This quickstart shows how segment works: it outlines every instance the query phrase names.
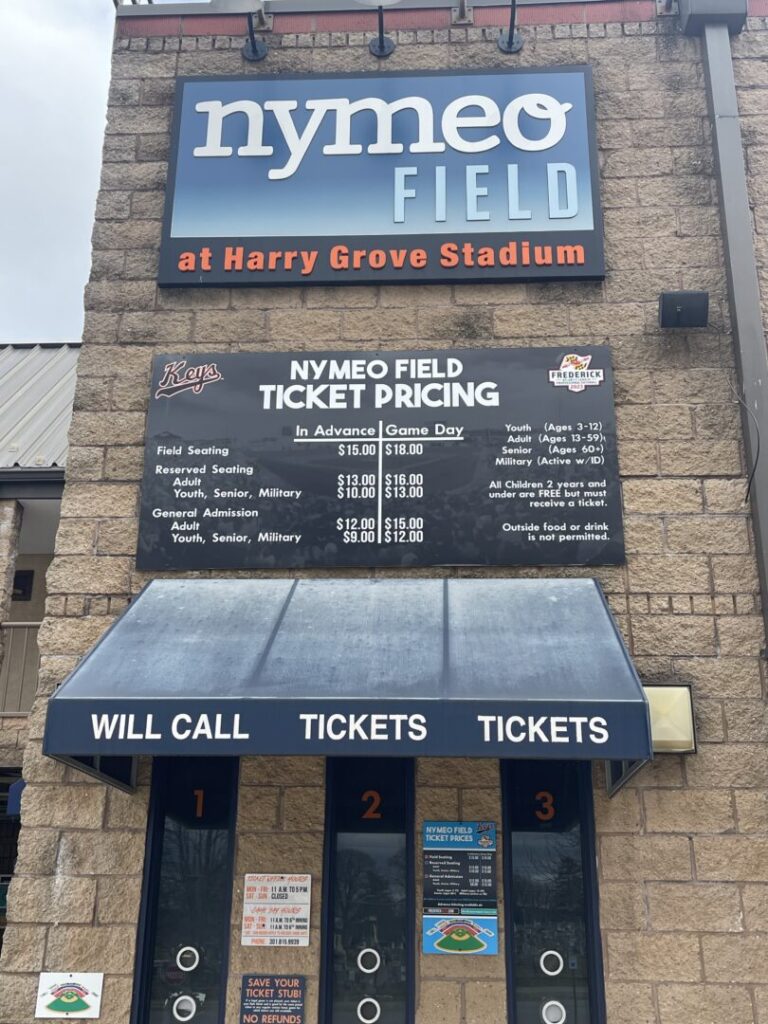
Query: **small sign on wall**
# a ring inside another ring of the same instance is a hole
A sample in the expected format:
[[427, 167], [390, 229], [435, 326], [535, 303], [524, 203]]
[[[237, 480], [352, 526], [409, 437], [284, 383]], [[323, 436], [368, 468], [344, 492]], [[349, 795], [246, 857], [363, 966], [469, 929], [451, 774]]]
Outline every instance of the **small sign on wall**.
[[309, 922], [311, 898], [311, 876], [307, 874], [273, 874], [260, 873], [245, 875], [242, 932], [242, 945], [266, 947], [293, 946], [309, 946]]
[[242, 977], [240, 1024], [304, 1024], [305, 976], [273, 976], [249, 974]]
[[428, 821], [424, 823], [423, 846], [423, 953], [428, 954], [458, 954], [493, 955], [498, 952], [498, 919], [496, 869], [496, 827], [494, 822], [462, 821]]
[[35, 1014], [35, 1018], [52, 1019], [66, 1018], [99, 1019], [103, 986], [103, 973], [65, 973], [40, 973]]

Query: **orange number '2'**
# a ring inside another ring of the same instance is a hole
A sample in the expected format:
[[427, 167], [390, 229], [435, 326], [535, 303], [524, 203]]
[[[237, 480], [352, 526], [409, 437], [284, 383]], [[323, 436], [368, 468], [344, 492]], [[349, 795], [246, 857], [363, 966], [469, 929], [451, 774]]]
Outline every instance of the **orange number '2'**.
[[361, 816], [364, 819], [382, 819], [382, 814], [378, 811], [381, 804], [381, 796], [379, 792], [375, 790], [367, 790], [362, 794], [361, 801], [363, 802], [370, 801], [369, 805]]
[[199, 819], [203, 817], [204, 811], [204, 790], [198, 789], [192, 792], [195, 798], [195, 817]]
[[541, 802], [541, 808], [535, 811], [535, 815], [540, 821], [544, 822], [552, 820], [555, 815], [554, 797], [552, 793], [548, 791], [541, 791], [535, 794], [535, 799]]

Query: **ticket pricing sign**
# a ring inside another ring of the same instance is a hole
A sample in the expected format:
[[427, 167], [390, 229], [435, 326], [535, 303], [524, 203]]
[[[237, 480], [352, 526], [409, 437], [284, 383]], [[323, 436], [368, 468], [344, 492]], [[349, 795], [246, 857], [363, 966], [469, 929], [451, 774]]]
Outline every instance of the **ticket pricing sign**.
[[423, 838], [423, 953], [428, 954], [459, 955], [495, 955], [498, 951], [498, 914], [496, 868], [496, 828], [494, 822], [466, 821], [429, 821], [424, 823]]
[[242, 945], [260, 947], [309, 946], [309, 924], [311, 897], [311, 876], [306, 874], [247, 874], [245, 878], [242, 929]]
[[240, 1024], [304, 1024], [305, 991], [306, 987], [304, 976], [274, 976], [250, 974], [243, 975], [241, 993]]
[[547, 348], [407, 351], [396, 352], [222, 353], [159, 356], [155, 359], [148, 416], [137, 563], [141, 570], [176, 570], [368, 566], [620, 564], [624, 556], [610, 352], [607, 346]]
[[604, 277], [603, 236], [598, 187], [591, 69], [586, 65], [540, 69], [327, 76], [255, 76], [178, 78], [172, 149], [158, 283], [176, 286], [245, 286], [569, 279]]

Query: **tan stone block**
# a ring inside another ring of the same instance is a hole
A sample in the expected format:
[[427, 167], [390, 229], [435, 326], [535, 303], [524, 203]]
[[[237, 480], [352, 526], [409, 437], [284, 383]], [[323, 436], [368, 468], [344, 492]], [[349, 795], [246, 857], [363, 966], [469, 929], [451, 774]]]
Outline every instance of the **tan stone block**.
[[729, 372], [722, 369], [696, 368], [681, 370], [667, 370], [654, 372], [655, 397], [657, 402], [678, 402], [683, 395], [688, 404], [730, 403], [734, 400]]
[[61, 835], [58, 862], [60, 869], [70, 874], [81, 875], [129, 875], [140, 874], [143, 868], [145, 836], [139, 832], [101, 831], [103, 832], [66, 832]]
[[721, 836], [717, 837], [695, 837], [694, 842], [694, 854], [698, 878], [702, 880], [746, 881], [768, 881], [768, 839], [755, 836]]
[[688, 406], [680, 405], [646, 406], [630, 405], [616, 408], [619, 443], [626, 439], [676, 438], [690, 436], [692, 432], [691, 410]]
[[478, 787], [491, 788], [500, 787], [500, 772], [498, 760], [481, 758], [419, 758], [417, 762], [417, 788], [445, 785], [447, 780], [459, 788], [470, 787]]
[[[626, 513], [657, 513], [662, 510], [667, 513], [694, 513], [702, 511], [702, 485], [700, 481], [692, 479], [627, 479], [622, 482], [622, 491]], [[639, 410], [645, 406], [637, 406]]]
[[[306, 288], [306, 308], [333, 308], [346, 309], [360, 307], [374, 307], [377, 302], [376, 288], [364, 288], [351, 286], [319, 287]], [[403, 305], [406, 303], [398, 301], [394, 305]], [[445, 289], [449, 294], [451, 289]]]
[[729, 701], [725, 707], [725, 717], [729, 741], [736, 742], [768, 743], [768, 707], [763, 700], [756, 700], [746, 701]]
[[84, 516], [97, 518], [114, 517], [130, 517], [136, 515], [138, 490], [134, 485], [113, 483], [83, 484], [67, 483], [62, 502], [62, 517], [80, 517]]
[[85, 303], [88, 310], [112, 312], [127, 312], [139, 310], [150, 310], [154, 307], [155, 293], [155, 286], [153, 282], [124, 281], [112, 280], [110, 281], [98, 281], [87, 284], [85, 290]]
[[137, 546], [138, 522], [132, 519], [113, 519], [101, 521], [98, 525], [98, 533], [97, 550], [100, 555], [126, 555], [135, 556]]
[[[469, 981], [464, 984], [464, 990], [466, 1021], [481, 1022], [485, 1024], [507, 1024], [508, 1020], [507, 1009], [507, 994], [505, 982], [481, 981]], [[441, 1024], [438, 1019], [434, 1024]]]
[[732, 553], [736, 554], [749, 552], [749, 540], [745, 519], [741, 517], [720, 515], [716, 516], [698, 515], [700, 516], [676, 516], [668, 518], [666, 526], [667, 543], [669, 550], [677, 552], [710, 552], [714, 554]]
[[714, 618], [706, 616], [685, 617], [668, 615], [635, 615], [633, 619], [633, 643], [634, 653], [641, 655], [657, 655], [661, 654], [710, 656], [715, 654], [715, 639]]
[[140, 905], [142, 880], [140, 876], [128, 877], [102, 877], [98, 879], [98, 889], [96, 909], [96, 917], [98, 922], [102, 924], [125, 923], [134, 924], [138, 920]]
[[764, 779], [768, 773], [768, 749], [764, 745], [743, 743], [733, 745], [701, 744], [698, 753], [686, 759], [686, 769], [688, 782], [691, 787], [742, 787], [755, 786], [758, 780]]
[[645, 981], [699, 981], [702, 977], [698, 937], [679, 934], [671, 935], [662, 934], [646, 935], [636, 933], [614, 932], [606, 935], [608, 976], [612, 980]]
[[[384, 314], [381, 309], [371, 310], [352, 310], [344, 314], [341, 337], [346, 340], [357, 341], [388, 341], [394, 343], [418, 338], [417, 313], [416, 308], [390, 308]], [[310, 331], [308, 336], [313, 337], [314, 333]], [[308, 312], [308, 316], [314, 316]]]
[[739, 615], [734, 617], [720, 616], [717, 620], [717, 630], [721, 653], [725, 655], [751, 655], [758, 657], [765, 644], [763, 619], [756, 615]]
[[459, 807], [459, 790], [454, 788], [418, 786], [416, 792], [416, 822], [427, 820], [459, 820], [460, 816]]
[[743, 886], [742, 895], [746, 930], [763, 932], [768, 931], [768, 884], [759, 885], [750, 884]]
[[455, 307], [449, 311], [440, 311], [427, 307], [418, 310], [418, 329], [420, 338], [430, 340], [443, 340], [461, 346], [468, 342], [490, 339], [493, 334], [493, 315], [491, 309], [467, 308]]
[[54, 926], [50, 928], [45, 958], [45, 969], [53, 971], [90, 971], [131, 974], [133, 967], [134, 948], [136, 928], [112, 925], [95, 927], [67, 926]]
[[753, 1024], [752, 1006], [748, 989], [731, 985], [681, 985], [663, 984], [658, 987], [658, 1000], [661, 1024], [726, 1024]]
[[723, 742], [725, 738], [725, 723], [723, 711], [723, 701], [709, 700], [697, 697], [695, 702], [694, 711], [696, 734], [699, 741], [705, 743]]
[[318, 787], [288, 787], [283, 790], [282, 799], [282, 808], [283, 828], [287, 831], [303, 831], [322, 830], [324, 826], [325, 798], [324, 790]]
[[237, 874], [264, 872], [310, 873], [313, 877], [313, 885], [319, 886], [319, 881], [322, 875], [323, 857], [323, 832], [292, 833], [244, 833], [237, 838]]
[[133, 446], [131, 447], [109, 447], [106, 452], [104, 474], [107, 479], [126, 481], [137, 481], [142, 478], [144, 451], [142, 447]]
[[462, 1024], [463, 1020], [461, 1005], [461, 984], [454, 982], [444, 982], [424, 981], [419, 987], [416, 1014], [417, 1024]]
[[231, 309], [257, 309], [262, 310], [293, 308], [300, 308], [303, 295], [316, 289], [280, 288], [259, 287], [254, 289], [236, 288], [231, 290]]
[[498, 338], [513, 338], [546, 337], [569, 334], [568, 311], [567, 306], [539, 304], [507, 309], [502, 307], [494, 309], [494, 336]]
[[325, 781], [325, 757], [268, 757], [246, 757], [240, 759], [240, 782], [242, 786], [297, 786], [308, 785], [323, 786]]
[[82, 555], [67, 556], [59, 555], [54, 560], [47, 574], [47, 585], [50, 593], [84, 593], [121, 594], [130, 592], [130, 562], [128, 558]]
[[626, 515], [624, 521], [625, 546], [628, 553], [641, 552], [662, 552], [664, 543], [662, 521], [658, 516], [648, 516]]
[[149, 788], [145, 786], [140, 786], [135, 793], [126, 793], [108, 786], [106, 821], [107, 828], [133, 829], [141, 830], [143, 834], [147, 827], [147, 812], [149, 797]]
[[754, 555], [725, 555], [715, 554], [712, 559], [712, 567], [714, 583], [716, 592], [758, 592], [757, 570]]
[[23, 769], [23, 776], [27, 783], [54, 783], [62, 781], [66, 766], [44, 755], [38, 743], [31, 743], [26, 746], [24, 754]]
[[45, 923], [52, 921], [60, 923], [87, 923], [93, 919], [96, 894], [96, 879], [57, 875], [52, 877], [36, 878], [16, 875], [9, 890], [8, 919], [12, 922]]
[[274, 310], [269, 313], [269, 337], [276, 341], [301, 342], [310, 338], [316, 341], [334, 341], [339, 339], [341, 335], [342, 314], [337, 310]]
[[647, 894], [651, 928], [656, 931], [729, 932], [738, 932], [743, 930], [742, 916], [738, 889], [736, 885], [675, 883], [648, 883]]
[[640, 801], [638, 791], [625, 788], [610, 799], [604, 789], [596, 788], [594, 794], [594, 813], [596, 830], [598, 834], [622, 833], [634, 833], [640, 830]]
[[482, 820], [495, 821], [500, 828], [502, 811], [501, 804], [501, 793], [500, 784], [493, 788], [484, 789], [478, 788], [469, 788], [461, 789], [459, 793], [460, 801], [460, 820]]
[[103, 475], [104, 449], [100, 447], [88, 446], [70, 446], [67, 465], [67, 480], [71, 482], [83, 480], [100, 480]]
[[735, 790], [734, 794], [739, 831], [743, 833], [768, 833], [768, 792], [761, 790], [746, 790]]
[[[240, 786], [238, 801], [238, 828], [243, 831], [269, 832], [277, 828], [278, 812], [280, 791], [276, 788], [248, 786]], [[323, 800], [323, 793], [317, 789], [313, 791], [320, 800], [322, 806]], [[295, 825], [296, 830], [306, 830], [299, 825]]]
[[600, 887], [600, 917], [602, 929], [606, 931], [621, 930], [646, 931], [646, 911], [642, 884], [633, 882], [603, 882]]
[[646, 591], [652, 593], [667, 593], [671, 590], [685, 594], [710, 592], [711, 587], [708, 559], [704, 555], [634, 554], [628, 557], [628, 565], [629, 587], [631, 591]]
[[3, 971], [12, 973], [31, 972], [38, 972], [43, 969], [47, 927], [35, 925], [16, 924], [6, 930], [3, 937], [2, 960]]
[[103, 785], [85, 785], [75, 788], [64, 785], [52, 785], [30, 784], [25, 790], [23, 800], [24, 826], [39, 827], [96, 829], [103, 825], [106, 793]]
[[765, 982], [766, 978], [765, 966], [768, 961], [768, 935], [743, 935], [737, 936], [703, 935], [701, 940], [704, 965], [704, 973], [707, 981], [755, 983]]
[[691, 860], [688, 840], [681, 836], [608, 836], [600, 838], [600, 865], [601, 877], [609, 881], [666, 880], [686, 880], [691, 878]]
[[717, 659], [705, 658], [680, 658], [675, 661], [675, 668], [679, 681], [694, 684], [695, 694], [713, 698], [735, 697], [740, 698], [759, 697], [762, 693], [759, 661], [754, 658], [743, 658], [730, 657]]
[[714, 475], [740, 475], [742, 471], [740, 450], [738, 442], [734, 440], [711, 440], [703, 439], [695, 443], [663, 441], [659, 443], [661, 472], [665, 475], [695, 476]]
[[34, 974], [17, 974], [4, 970], [0, 975], [0, 1024], [18, 1024], [25, 1015], [25, 1009], [30, 1015], [35, 1005], [38, 986], [38, 976]]
[[684, 791], [646, 790], [643, 794], [646, 827], [649, 832], [679, 833], [699, 833], [722, 832], [734, 829], [735, 825], [730, 793], [719, 790]]
[[118, 976], [111, 974], [106, 981], [102, 1000], [100, 1021], [104, 1024], [127, 1024], [130, 1018], [133, 989], [133, 977]]
[[[127, 412], [116, 414], [111, 412], [107, 413], [74, 412], [70, 432], [70, 444], [75, 445], [99, 445], [142, 444], [144, 439], [145, 417], [143, 413]], [[66, 501], [66, 489], [64, 499]]]
[[656, 442], [638, 442], [624, 440], [618, 450], [620, 472], [622, 477], [630, 476], [634, 477], [639, 476], [656, 477], [659, 470], [658, 448]]
[[36, 829], [25, 824], [19, 835], [16, 872], [26, 874], [52, 874], [56, 867], [59, 838], [59, 832], [52, 829]]
[[657, 1020], [652, 987], [650, 984], [626, 983], [608, 980], [606, 984], [606, 999], [608, 1019], [612, 1024], [657, 1024]]
[[56, 554], [89, 554], [93, 551], [95, 540], [95, 520], [62, 520], [59, 524], [56, 536]]

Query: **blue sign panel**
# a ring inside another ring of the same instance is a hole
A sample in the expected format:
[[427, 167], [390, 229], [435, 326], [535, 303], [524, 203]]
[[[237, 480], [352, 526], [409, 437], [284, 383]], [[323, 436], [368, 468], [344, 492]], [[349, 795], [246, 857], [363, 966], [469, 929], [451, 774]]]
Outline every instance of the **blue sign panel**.
[[423, 832], [423, 876], [424, 890], [422, 932], [422, 949], [425, 954], [460, 955], [495, 955], [498, 951], [498, 918], [496, 872], [496, 822], [482, 821], [425, 821]]
[[413, 282], [601, 277], [604, 271], [595, 150], [591, 69], [585, 65], [542, 70], [416, 73], [377, 75], [179, 79], [160, 276], [163, 285], [243, 285]]

